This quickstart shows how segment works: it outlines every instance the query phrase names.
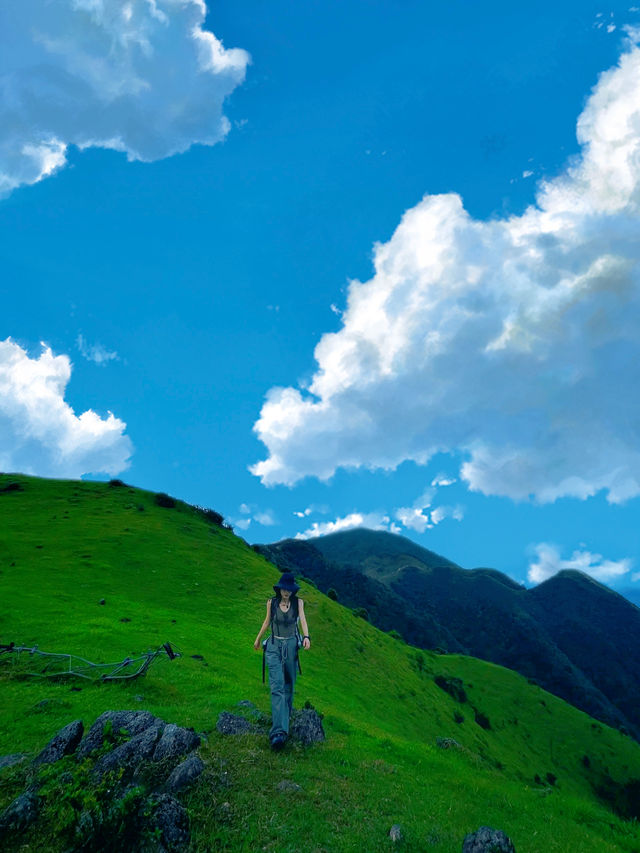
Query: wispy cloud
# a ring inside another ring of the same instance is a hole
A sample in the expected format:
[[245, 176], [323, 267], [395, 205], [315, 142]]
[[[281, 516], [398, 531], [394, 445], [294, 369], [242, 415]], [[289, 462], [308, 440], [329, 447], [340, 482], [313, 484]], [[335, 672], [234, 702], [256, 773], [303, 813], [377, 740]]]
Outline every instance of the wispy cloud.
[[239, 511], [243, 517], [233, 520], [233, 525], [238, 528], [245, 531], [254, 523], [264, 526], [275, 526], [278, 522], [274, 512], [270, 509], [262, 510], [252, 505], [243, 502], [239, 507]]
[[453, 484], [458, 481], [456, 478], [442, 473], [439, 474], [432, 480], [431, 485], [437, 487], [445, 487]]
[[125, 435], [126, 424], [111, 413], [104, 419], [90, 409], [78, 416], [64, 399], [66, 387], [71, 377], [71, 363], [67, 355], [55, 355], [44, 343], [39, 358], [31, 358], [23, 348], [9, 338], [0, 343], [0, 470], [17, 471], [35, 475], [57, 477], [78, 477], [91, 472], [103, 472], [114, 475], [126, 469], [133, 449], [129, 437]]
[[[535, 546], [535, 560], [529, 565], [528, 578], [530, 582], [538, 584], [550, 578], [562, 570], [572, 569], [581, 571], [601, 581], [610, 581], [625, 575], [631, 570], [633, 562], [629, 557], [616, 561], [604, 559], [602, 555], [585, 550], [575, 550], [570, 559], [563, 559], [557, 546], [547, 543], [541, 543]], [[632, 580], [637, 579], [638, 575], [633, 575]]]
[[84, 358], [99, 365], [106, 365], [109, 361], [118, 360], [118, 356], [117, 352], [108, 350], [99, 343], [89, 344], [81, 333], [79, 334], [76, 341], [78, 349]]
[[351, 282], [340, 331], [324, 335], [315, 350], [318, 368], [308, 388], [271, 388], [254, 429], [269, 453], [251, 469], [266, 484], [292, 484], [308, 475], [328, 480], [338, 468], [394, 468], [407, 459], [424, 465], [436, 452], [460, 452], [466, 460], [459, 473], [473, 491], [545, 502], [564, 496], [585, 498], [603, 489], [614, 503], [640, 494], [640, 344], [637, 332], [640, 314], [640, 50], [629, 41], [617, 67], [601, 75], [577, 123], [581, 151], [558, 177], [538, 185], [537, 201], [520, 216], [479, 221], [470, 216], [455, 193], [427, 197], [405, 214], [391, 240], [374, 248], [375, 275], [369, 282]]
[[0, 62], [0, 196], [23, 184], [33, 184], [65, 165], [68, 146], [108, 148], [126, 153], [129, 160], [151, 161], [185, 151], [194, 143], [210, 145], [223, 139], [230, 126], [222, 111], [224, 99], [243, 81], [249, 57], [242, 49], [226, 50], [213, 33], [203, 28], [207, 8], [202, 0], [182, 0], [178, 2], [122, 2], [118, 0], [81, 0], [53, 3], [48, 0], [21, 0], [12, 7]]

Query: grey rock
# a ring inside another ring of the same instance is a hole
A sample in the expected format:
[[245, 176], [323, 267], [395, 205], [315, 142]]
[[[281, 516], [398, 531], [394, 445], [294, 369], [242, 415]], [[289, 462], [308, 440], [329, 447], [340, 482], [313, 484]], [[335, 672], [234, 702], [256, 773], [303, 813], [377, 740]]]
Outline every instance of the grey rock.
[[175, 798], [168, 794], [162, 794], [153, 797], [154, 811], [151, 820], [152, 828], [160, 830], [161, 834], [160, 840], [162, 847], [157, 847], [158, 851], [163, 848], [171, 853], [182, 850], [189, 841], [189, 825], [187, 812]]
[[4, 768], [12, 766], [23, 761], [26, 757], [26, 755], [22, 753], [13, 754], [2, 756], [0, 756], [0, 771]]
[[79, 758], [84, 758], [91, 752], [103, 745], [104, 735], [104, 729], [107, 722], [111, 722], [112, 732], [117, 732], [121, 729], [126, 729], [130, 735], [137, 735], [157, 722], [155, 717], [149, 711], [107, 711], [100, 715], [78, 747], [77, 754]]
[[395, 824], [390, 828], [389, 835], [390, 839], [396, 844], [404, 839], [404, 835], [401, 827], [399, 824]]
[[301, 786], [289, 780], [283, 780], [276, 786], [278, 791], [286, 793], [293, 793], [298, 792], [302, 790]]
[[105, 755], [98, 761], [92, 772], [97, 777], [101, 777], [106, 773], [122, 768], [125, 772], [134, 770], [144, 761], [150, 759], [160, 736], [162, 730], [160, 725], [156, 724], [148, 728]]
[[70, 723], [59, 731], [33, 761], [34, 766], [56, 762], [66, 755], [72, 754], [76, 749], [82, 738], [84, 727], [82, 721], [77, 720]]
[[503, 831], [493, 829], [489, 827], [483, 826], [473, 833], [467, 835], [463, 842], [462, 853], [515, 853], [515, 848], [513, 844]]
[[173, 770], [167, 780], [167, 790], [173, 794], [193, 784], [204, 769], [204, 762], [199, 755], [191, 755], [186, 759]]
[[224, 711], [219, 714], [216, 726], [217, 731], [224, 735], [238, 735], [252, 733], [256, 733], [256, 726], [243, 717], [231, 714], [230, 712]]
[[158, 761], [169, 758], [178, 758], [183, 755], [192, 751], [200, 745], [200, 737], [191, 729], [183, 728], [172, 723], [165, 726], [160, 739], [155, 748], [153, 756], [153, 761]]
[[457, 748], [461, 748], [461, 744], [452, 738], [443, 738], [439, 737], [436, 739], [436, 743], [439, 748], [446, 749]]
[[37, 818], [39, 810], [39, 801], [36, 795], [30, 792], [25, 792], [16, 798], [0, 815], [0, 839], [11, 831], [16, 832], [21, 832], [28, 828]]
[[294, 711], [291, 719], [290, 732], [290, 737], [306, 746], [319, 742], [323, 742], [326, 738], [322, 724], [321, 718], [317, 711], [310, 709], [304, 709], [300, 711]]

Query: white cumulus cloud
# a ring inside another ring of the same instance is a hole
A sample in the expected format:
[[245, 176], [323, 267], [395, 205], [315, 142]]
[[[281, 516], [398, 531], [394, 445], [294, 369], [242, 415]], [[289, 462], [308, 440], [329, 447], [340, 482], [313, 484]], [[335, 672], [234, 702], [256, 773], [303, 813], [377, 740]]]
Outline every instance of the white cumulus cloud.
[[249, 57], [242, 49], [226, 49], [213, 33], [203, 29], [206, 12], [205, 0], [127, 0], [24, 0], [7, 4], [0, 14], [3, 28], [3, 49], [0, 55], [0, 196], [16, 187], [37, 182], [65, 164], [67, 146], [107, 148], [125, 152], [130, 160], [151, 161], [187, 150], [194, 143], [210, 145], [223, 139], [230, 126], [222, 111], [224, 99], [243, 81]]
[[386, 514], [377, 512], [366, 513], [354, 512], [330, 522], [313, 522], [312, 526], [303, 532], [296, 534], [296, 539], [305, 539], [362, 527], [377, 530], [387, 530], [393, 532], [399, 532], [397, 526], [393, 525]]
[[569, 560], [561, 559], [560, 550], [554, 545], [546, 543], [541, 543], [535, 546], [536, 560], [530, 564], [528, 571], [528, 580], [533, 583], [541, 583], [562, 570], [570, 569], [579, 570], [601, 581], [610, 581], [628, 573], [632, 567], [633, 562], [629, 557], [618, 561], [604, 560], [601, 554], [595, 554], [585, 550], [575, 550]]
[[71, 363], [66, 355], [54, 355], [46, 345], [38, 358], [30, 358], [27, 352], [10, 338], [0, 342], [0, 470], [44, 476], [77, 478], [86, 473], [99, 472], [115, 475], [127, 468], [132, 450], [131, 440], [125, 434], [126, 424], [111, 413], [104, 419], [90, 409], [78, 416], [64, 399], [66, 387], [71, 377]]
[[254, 428], [269, 454], [250, 469], [266, 484], [292, 484], [308, 474], [326, 480], [339, 468], [393, 469], [407, 459], [423, 465], [437, 452], [460, 452], [466, 460], [459, 472], [470, 488], [484, 493], [545, 502], [564, 496], [584, 498], [604, 489], [613, 503], [640, 494], [640, 272], [640, 51], [630, 38], [617, 66], [601, 75], [576, 125], [581, 152], [557, 178], [539, 184], [536, 203], [519, 216], [480, 222], [469, 215], [457, 193], [428, 196], [405, 214], [389, 242], [374, 247], [374, 276], [367, 282], [352, 281], [340, 331], [324, 335], [314, 351], [318, 367], [308, 388], [271, 388]]

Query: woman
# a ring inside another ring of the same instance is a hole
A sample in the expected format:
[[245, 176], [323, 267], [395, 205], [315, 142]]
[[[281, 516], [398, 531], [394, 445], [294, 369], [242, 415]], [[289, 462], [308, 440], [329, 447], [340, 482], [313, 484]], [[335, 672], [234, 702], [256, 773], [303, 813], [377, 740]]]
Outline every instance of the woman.
[[254, 648], [259, 649], [263, 635], [270, 626], [272, 635], [265, 641], [265, 652], [269, 673], [269, 680], [271, 693], [272, 725], [270, 732], [271, 747], [275, 750], [282, 750], [288, 735], [296, 673], [298, 649], [300, 636], [297, 623], [299, 619], [303, 631], [302, 644], [306, 651], [310, 648], [310, 641], [304, 609], [304, 602], [295, 595], [299, 589], [292, 573], [286, 571], [274, 586], [275, 596], [267, 601], [265, 619], [254, 643]]

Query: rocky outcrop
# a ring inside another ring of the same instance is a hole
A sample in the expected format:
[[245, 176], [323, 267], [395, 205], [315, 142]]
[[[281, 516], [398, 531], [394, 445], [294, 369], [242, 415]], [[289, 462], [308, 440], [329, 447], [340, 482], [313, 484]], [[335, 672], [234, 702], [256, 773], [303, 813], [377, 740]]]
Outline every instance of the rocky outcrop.
[[[74, 721], [59, 731], [31, 763], [35, 775], [43, 764], [54, 764], [74, 752], [78, 763], [76, 772], [67, 762], [59, 777], [61, 784], [87, 785], [94, 793], [84, 799], [85, 805], [78, 805], [74, 842], [81, 849], [99, 849], [99, 839], [115, 828], [126, 836], [125, 848], [152, 850], [156, 853], [173, 853], [184, 849], [189, 841], [189, 821], [187, 812], [174, 795], [194, 784], [206, 767], [195, 751], [200, 744], [200, 738], [194, 731], [160, 719], [147, 711], [107, 711], [98, 718], [82, 741], [83, 727], [81, 721]], [[0, 816], [0, 839], [18, 836], [26, 831], [38, 818], [41, 807], [37, 792], [40, 783], [36, 774], [36, 781], [29, 790], [18, 796]]]
[[39, 811], [39, 801], [37, 796], [32, 792], [28, 791], [17, 797], [0, 816], [0, 840], [12, 831], [21, 832], [28, 828], [37, 818]]
[[[226, 735], [268, 734], [271, 723], [269, 719], [255, 708], [253, 704], [244, 700], [237, 705], [242, 709], [242, 714], [233, 714], [227, 711], [221, 712], [217, 721], [216, 728], [219, 733]], [[289, 739], [295, 743], [307, 746], [324, 741], [326, 738], [322, 723], [322, 717], [315, 709], [305, 708], [301, 710], [294, 710], [290, 720]]]
[[506, 834], [502, 831], [483, 826], [473, 833], [467, 835], [464, 840], [462, 849], [462, 853], [515, 853], [515, 848], [512, 842]]
[[84, 727], [82, 721], [76, 720], [66, 726], [56, 734], [38, 756], [34, 759], [33, 763], [36, 767], [41, 764], [54, 763], [66, 755], [73, 753], [80, 742], [84, 731]]
[[82, 759], [98, 748], [102, 747], [105, 737], [108, 732], [115, 734], [124, 729], [130, 736], [141, 733], [152, 725], [157, 719], [148, 711], [107, 711], [100, 715], [90, 729], [86, 737], [81, 741], [77, 753], [78, 757]]

